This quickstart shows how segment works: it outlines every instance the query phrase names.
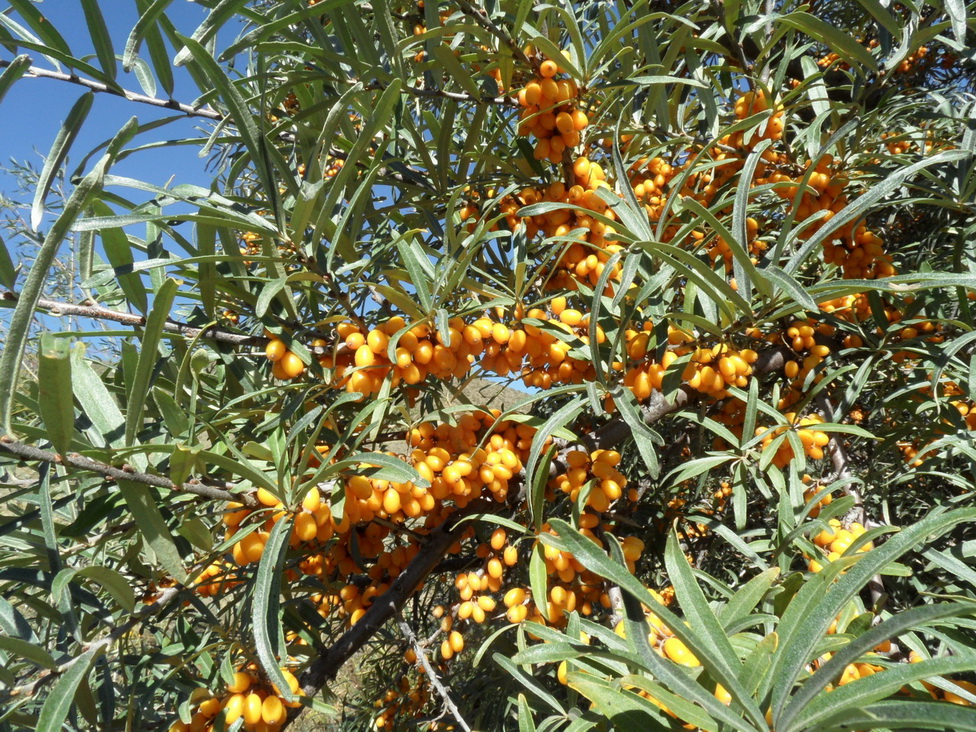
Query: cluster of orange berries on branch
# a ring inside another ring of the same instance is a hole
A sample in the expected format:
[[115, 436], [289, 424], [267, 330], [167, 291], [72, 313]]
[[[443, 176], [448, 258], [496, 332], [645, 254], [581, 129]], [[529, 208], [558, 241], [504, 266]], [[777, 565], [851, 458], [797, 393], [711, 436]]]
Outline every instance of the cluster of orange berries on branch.
[[241, 581], [237, 576], [231, 563], [224, 560], [216, 560], [206, 566], [194, 580], [194, 591], [203, 596], [215, 597], [226, 592], [239, 585]]
[[491, 594], [502, 591], [505, 571], [518, 563], [519, 555], [515, 545], [508, 543], [507, 532], [502, 528], [497, 528], [491, 535], [489, 542], [478, 544], [475, 554], [484, 563], [480, 569], [472, 571], [459, 573], [455, 579], [455, 587], [459, 592], [460, 602], [456, 610], [456, 616], [460, 621], [470, 620], [477, 624], [485, 623], [489, 613], [496, 610], [497, 601]]
[[[728, 274], [732, 272], [734, 259], [732, 250], [727, 241], [722, 236], [715, 236], [709, 240], [706, 246], [706, 252], [713, 263], [721, 259]], [[748, 217], [746, 221], [748, 248], [753, 264], [757, 264], [760, 258], [767, 248], [767, 244], [758, 238], [759, 223], [754, 217]], [[692, 236], [696, 239], [703, 239], [705, 234], [699, 231], [693, 231]]]
[[538, 139], [534, 149], [534, 157], [538, 160], [548, 160], [554, 163], [561, 163], [565, 149], [571, 150], [580, 144], [582, 132], [590, 122], [585, 112], [576, 106], [578, 91], [575, 81], [570, 78], [556, 78], [561, 72], [556, 62], [546, 59], [539, 66], [539, 77], [527, 84], [517, 95], [519, 105], [523, 108], [519, 116], [518, 134], [522, 136], [534, 136]]
[[[228, 728], [242, 718], [242, 729], [248, 732], [277, 732], [286, 721], [288, 708], [296, 708], [302, 705], [299, 701], [286, 701], [277, 688], [261, 681], [256, 664], [250, 664], [244, 668], [234, 672], [232, 680], [226, 685], [226, 693], [217, 696], [204, 689], [198, 689], [191, 698], [195, 709], [190, 724], [178, 720], [170, 726], [169, 732], [209, 732], [215, 728], [214, 723], [218, 716], [223, 714], [223, 728]], [[289, 685], [291, 694], [297, 696], [300, 692], [298, 679], [288, 670], [282, 668], [282, 673]]]
[[411, 457], [418, 472], [431, 482], [430, 493], [439, 499], [451, 498], [455, 504], [462, 507], [472, 500], [483, 497], [503, 502], [508, 498], [509, 481], [522, 470], [523, 464], [528, 458], [536, 428], [528, 424], [498, 419], [501, 413], [497, 410], [468, 413], [459, 417], [456, 426], [441, 424], [423, 423], [409, 432], [408, 440], [413, 449]]
[[[774, 439], [791, 429], [795, 431], [799, 438], [806, 456], [817, 461], [824, 458], [824, 450], [830, 439], [827, 433], [816, 429], [816, 426], [824, 422], [823, 416], [816, 414], [798, 418], [794, 412], [789, 412], [784, 415], [789, 425], [780, 425], [772, 428], [761, 426], [756, 428], [756, 436], [764, 436], [761, 442], [763, 450], [771, 449]], [[783, 439], [780, 443], [772, 460], [772, 464], [781, 469], [787, 466], [796, 456], [791, 442], [787, 439]]]
[[[576, 502], [581, 492], [592, 480], [592, 486], [586, 497], [585, 505], [594, 512], [601, 513], [608, 511], [613, 503], [625, 496], [627, 478], [617, 470], [621, 457], [619, 452], [612, 450], [596, 450], [588, 454], [584, 450], [574, 449], [565, 454], [566, 471], [555, 476], [549, 482], [550, 488], [567, 494], [572, 501]], [[637, 498], [635, 494], [629, 498]]]
[[[566, 622], [568, 614], [576, 611], [585, 616], [590, 616], [599, 608], [610, 609], [612, 605], [608, 591], [609, 585], [602, 577], [586, 569], [572, 553], [544, 543], [543, 554], [548, 580], [548, 597], [527, 599], [523, 609], [515, 612], [516, 616], [534, 622], [558, 626]], [[579, 517], [580, 532], [599, 546], [604, 546], [596, 532], [601, 528], [609, 533], [613, 531], [613, 524], [597, 513], [585, 511]], [[629, 570], [633, 573], [637, 562], [644, 550], [644, 544], [637, 536], [627, 536], [622, 539], [622, 550]], [[541, 534], [556, 534], [546, 522], [541, 528]], [[545, 602], [545, 617], [538, 606], [540, 602]], [[515, 622], [510, 607], [508, 618]]]
[[272, 336], [266, 346], [265, 351], [266, 358], [272, 363], [272, 375], [278, 380], [288, 380], [296, 378], [305, 371], [305, 365], [301, 358], [294, 352], [289, 350], [285, 342], [278, 338]]
[[[864, 526], [855, 522], [844, 529], [839, 519], [829, 519], [828, 524], [829, 528], [823, 530], [813, 537], [813, 543], [822, 549], [825, 553], [826, 561], [833, 562], [840, 558], [850, 547], [866, 530]], [[811, 572], [818, 573], [824, 568], [822, 562], [824, 555], [820, 558], [808, 558], [808, 566]], [[858, 552], [866, 552], [873, 548], [873, 542], [868, 542], [859, 548]]]
[[[288, 513], [279, 498], [265, 488], [259, 488], [256, 495], [260, 507], [250, 508], [236, 502], [228, 502], [223, 518], [229, 540], [243, 527], [254, 525], [260, 527], [251, 531], [233, 544], [231, 552], [234, 561], [241, 566], [258, 562], [261, 558], [272, 527]], [[342, 527], [344, 522], [336, 522], [328, 502], [324, 500], [318, 487], [311, 487], [303, 498], [300, 507], [294, 511], [289, 542], [292, 547], [308, 544], [322, 544], [330, 540], [337, 529]]]
[[[419, 551], [419, 538], [447, 518], [451, 511], [481, 497], [503, 503], [508, 497], [509, 481], [523, 469], [536, 429], [530, 425], [498, 419], [500, 412], [475, 412], [458, 416], [456, 425], [423, 423], [410, 430], [406, 437], [412, 449], [409, 460], [430, 487], [353, 475], [346, 481], [342, 524], [336, 529], [337, 539], [324, 553], [313, 554], [298, 565], [303, 574], [320, 576], [324, 582], [345, 582], [339, 592], [315, 596], [323, 617], [336, 610], [353, 625], [360, 619], [375, 597], [381, 596]], [[466, 573], [461, 601], [471, 600], [476, 592], [498, 592], [501, 588], [502, 565], [514, 566], [518, 555], [514, 547], [504, 545], [497, 555], [483, 555], [487, 563], [483, 571]], [[476, 618], [495, 607], [489, 598], [475, 598], [479, 610], [471, 612]], [[398, 533], [393, 542], [389, 540], [395, 526], [416, 519], [409, 533]], [[463, 542], [475, 535], [471, 528], [448, 551], [461, 552]], [[371, 582], [364, 590], [353, 580], [353, 576], [365, 574]], [[504, 540], [495, 535], [491, 546]]]
[[[896, 275], [891, 256], [884, 252], [883, 240], [862, 223], [849, 222], [838, 228], [823, 243], [824, 263], [838, 265], [846, 279], [873, 279]], [[800, 224], [815, 216], [820, 217], [806, 225], [800, 233], [801, 238], [809, 238], [849, 203], [845, 190], [849, 179], [831, 154], [827, 154], [820, 158], [809, 175], [795, 211], [795, 218]], [[798, 176], [791, 176], [783, 172], [773, 172], [767, 178], [757, 179], [759, 183], [788, 184], [778, 186], [773, 190], [792, 205], [806, 171]], [[810, 169], [811, 161], [807, 161], [806, 170]]]
[[[486, 316], [475, 321], [471, 326], [483, 333], [491, 333], [484, 337], [486, 345], [480, 364], [483, 369], [503, 376], [512, 373], [521, 374], [524, 385], [544, 389], [559, 383], [581, 383], [595, 378], [595, 372], [589, 360], [576, 359], [569, 355], [572, 350], [568, 337], [576, 338], [585, 346], [589, 344], [589, 317], [578, 310], [567, 307], [566, 297], [556, 297], [549, 304], [549, 312], [538, 307], [527, 310], [517, 306], [514, 312], [514, 320], [507, 320], [507, 311], [497, 311], [498, 322]], [[597, 343], [604, 343], [607, 337], [601, 327], [597, 327]], [[545, 322], [549, 327], [543, 327], [527, 321], [527, 318]], [[567, 335], [566, 341], [555, 334], [556, 328]]]
[[[751, 149], [764, 139], [775, 140], [781, 140], [785, 128], [784, 113], [784, 107], [782, 103], [778, 103], [773, 108], [772, 113], [767, 121], [759, 126], [747, 140], [743, 132], [736, 132], [723, 143], [731, 147], [738, 148]], [[770, 103], [762, 90], [747, 92], [737, 99], [734, 105], [734, 114], [740, 120], [771, 110]]]
[[[580, 282], [595, 287], [611, 256], [622, 248], [606, 239], [616, 233], [613, 225], [603, 220], [616, 221], [616, 215], [610, 205], [596, 192], [601, 188], [609, 189], [602, 166], [580, 156], [573, 165], [574, 182], [569, 188], [560, 180], [542, 188], [525, 188], [515, 197], [507, 197], [501, 204], [509, 226], [514, 229], [521, 221], [525, 224], [527, 237], [531, 240], [541, 232], [546, 239], [568, 237], [571, 232], [576, 231], [573, 243], [557, 242], [560, 252], [553, 271], [546, 282], [547, 289], [575, 290]], [[580, 209], [562, 208], [543, 213], [523, 217], [518, 214], [521, 207], [544, 202], [565, 203]], [[618, 262], [614, 267], [609, 279], [619, 281], [621, 266]], [[613, 293], [612, 285], [607, 285], [607, 294]]]
[[419, 717], [427, 706], [430, 700], [430, 693], [427, 685], [422, 677], [417, 677], [416, 684], [412, 684], [409, 676], [405, 675], [400, 678], [396, 689], [389, 689], [383, 696], [376, 700], [374, 704], [380, 711], [373, 721], [373, 729], [378, 730], [394, 728], [396, 717], [401, 716], [412, 719]]
[[466, 375], [480, 350], [461, 334], [465, 327], [464, 320], [459, 317], [451, 318], [446, 336], [425, 323], [415, 324], [400, 335], [391, 361], [389, 351], [390, 338], [406, 327], [406, 321], [401, 316], [394, 316], [366, 333], [354, 323], [340, 323], [335, 331], [341, 344], [334, 355], [323, 355], [318, 360], [322, 367], [333, 371], [332, 382], [337, 388], [345, 388], [349, 393], [377, 394], [389, 376], [394, 387], [401, 383], [415, 386], [430, 376], [440, 379], [461, 378]]
[[653, 324], [649, 321], [644, 323], [640, 331], [629, 329], [625, 332], [627, 353], [632, 362], [637, 362], [625, 374], [624, 385], [628, 387], [639, 401], [648, 400], [653, 390], [661, 390], [666, 372], [680, 357], [690, 357], [682, 370], [681, 379], [684, 384], [708, 397], [719, 399], [726, 397], [728, 386], [746, 387], [752, 372], [752, 366], [758, 359], [758, 353], [748, 348], [740, 350], [726, 343], [720, 343], [710, 346], [694, 346], [695, 336], [674, 326], [668, 326], [668, 347], [659, 361], [649, 357]]

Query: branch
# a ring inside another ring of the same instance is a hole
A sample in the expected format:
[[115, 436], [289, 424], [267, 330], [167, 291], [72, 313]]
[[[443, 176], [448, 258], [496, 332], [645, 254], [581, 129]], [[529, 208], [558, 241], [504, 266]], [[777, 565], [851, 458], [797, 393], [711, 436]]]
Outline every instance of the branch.
[[[700, 395], [697, 391], [685, 386], [678, 389], [674, 395], [673, 402], [668, 402], [663, 393], [657, 390], [652, 391], [647, 403], [641, 405], [641, 411], [644, 422], [649, 425], [669, 414], [685, 407]], [[581, 441], [588, 451], [610, 448], [623, 442], [631, 436], [632, 430], [623, 419], [618, 417], [608, 422], [592, 433], [583, 437]], [[781, 370], [787, 361], [796, 355], [787, 348], [777, 346], [763, 352], [753, 367], [753, 375], [758, 376]]]
[[539, 65], [537, 60], [529, 58], [507, 30], [499, 27], [492, 21], [484, 9], [475, 7], [466, 0], [459, 0], [458, 5], [463, 14], [471, 18], [480, 26], [501, 40], [511, 51], [514, 57], [518, 59], [525, 65], [537, 70]]
[[[361, 619], [341, 636], [332, 646], [315, 658], [300, 679], [302, 694], [313, 697], [329, 681], [333, 679], [343, 664], [363, 646], [383, 625], [400, 611], [406, 602], [421, 586], [426, 579], [438, 565], [450, 546], [456, 541], [467, 525], [460, 520], [471, 514], [490, 510], [492, 506], [488, 501], [479, 500], [471, 503], [464, 510], [450, 516], [429, 534], [426, 543], [417, 555], [396, 578], [385, 593], [375, 599]], [[298, 717], [290, 716], [286, 725]]]
[[126, 480], [172, 491], [186, 493], [214, 500], [239, 502], [249, 507], [256, 507], [258, 504], [255, 498], [249, 495], [235, 493], [205, 485], [193, 479], [183, 484], [177, 484], [162, 476], [138, 472], [127, 466], [120, 468], [85, 457], [77, 453], [62, 455], [36, 448], [3, 436], [0, 440], [0, 454], [5, 453], [19, 457], [24, 460], [60, 464], [96, 473], [114, 480]]
[[[205, 118], [216, 121], [222, 121], [225, 117], [220, 113], [211, 109], [202, 109], [171, 99], [152, 97], [123, 89], [110, 86], [104, 83], [66, 73], [52, 71], [32, 66], [27, 70], [25, 75], [37, 78], [47, 78], [72, 83], [86, 88], [97, 93], [106, 93], [140, 103], [181, 112], [189, 116]], [[0, 59], [0, 68], [4, 68], [10, 65], [10, 61]]]
[[[108, 309], [97, 304], [85, 304], [79, 305], [41, 298], [37, 306], [53, 315], [74, 315], [93, 319], [108, 320], [135, 327], [143, 327], [147, 319], [142, 316]], [[241, 334], [215, 327], [199, 328], [169, 319], [163, 325], [164, 331], [183, 335], [192, 338], [202, 335], [211, 340], [237, 345], [265, 345], [268, 341], [266, 337]], [[18, 301], [18, 294], [4, 290], [0, 295], [0, 300]]]
[[450, 697], [448, 689], [441, 683], [427, 657], [425, 650], [416, 637], [412, 629], [407, 622], [401, 619], [398, 623], [400, 629], [404, 636], [412, 645], [430, 683], [441, 697], [444, 705], [456, 720], [464, 732], [471, 732], [471, 729]]
[[[401, 93], [420, 97], [435, 98], [444, 98], [464, 102], [492, 104], [519, 107], [517, 100], [507, 96], [475, 96], [467, 93], [453, 92], [437, 89], [426, 89], [408, 86], [401, 86]], [[372, 82], [364, 85], [364, 89], [384, 91], [387, 86], [378, 82]], [[345, 83], [356, 83], [355, 80], [345, 80]]]

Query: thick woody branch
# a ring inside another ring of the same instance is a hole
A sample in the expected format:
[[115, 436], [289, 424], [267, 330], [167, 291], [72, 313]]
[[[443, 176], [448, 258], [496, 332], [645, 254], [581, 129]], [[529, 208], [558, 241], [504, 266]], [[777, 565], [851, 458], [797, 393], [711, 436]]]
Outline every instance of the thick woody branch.
[[439, 679], [427, 656], [424, 648], [417, 638], [409, 624], [402, 619], [397, 622], [404, 636], [413, 647], [424, 670], [426, 678], [441, 698], [444, 706], [456, 720], [464, 732], [471, 732], [471, 729], [464, 719], [450, 696], [449, 691]]
[[[81, 77], [74, 74], [52, 71], [32, 66], [26, 72], [27, 76], [38, 78], [48, 78], [78, 85], [97, 93], [105, 93], [139, 103], [181, 112], [189, 116], [198, 117], [219, 121], [224, 118], [222, 114], [212, 109], [203, 109], [171, 99], [165, 99], [153, 97], [108, 85], [104, 83]], [[10, 61], [0, 59], [0, 69], [10, 65]]]
[[[96, 304], [74, 304], [41, 298], [38, 302], [38, 307], [55, 316], [70, 315], [101, 320], [107, 320], [135, 327], [145, 327], [146, 320], [143, 316], [109, 309]], [[269, 340], [262, 336], [252, 336], [233, 332], [214, 327], [199, 328], [168, 319], [163, 326], [164, 331], [183, 335], [189, 338], [194, 338], [201, 335], [210, 340], [241, 346], [246, 345], [264, 345]], [[5, 291], [0, 294], [0, 300], [15, 301], [19, 298], [16, 293]]]
[[449, 548], [460, 537], [467, 525], [462, 519], [470, 514], [492, 510], [487, 501], [477, 501], [470, 504], [464, 510], [449, 517], [428, 535], [426, 542], [417, 555], [391, 584], [386, 592], [375, 599], [361, 619], [330, 647], [316, 658], [300, 678], [302, 692], [308, 696], [315, 696], [323, 686], [335, 676], [344, 663], [378, 632], [384, 624], [399, 613], [408, 599], [421, 587], [423, 583], [439, 564]]
[[77, 453], [60, 455], [12, 440], [7, 437], [0, 437], [0, 452], [16, 456], [26, 461], [61, 464], [102, 475], [113, 480], [126, 480], [176, 492], [192, 494], [204, 498], [223, 501], [236, 501], [252, 508], [258, 505], [255, 499], [249, 495], [234, 493], [203, 484], [195, 480], [178, 484], [162, 476], [139, 472], [127, 467], [120, 468], [85, 457]]

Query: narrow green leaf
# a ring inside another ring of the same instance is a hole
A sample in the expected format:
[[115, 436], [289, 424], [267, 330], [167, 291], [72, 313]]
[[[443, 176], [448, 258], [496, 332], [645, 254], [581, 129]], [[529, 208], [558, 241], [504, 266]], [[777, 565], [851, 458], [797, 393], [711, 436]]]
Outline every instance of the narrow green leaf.
[[[213, 84], [216, 91], [228, 109], [230, 119], [236, 127], [243, 143], [249, 152], [262, 189], [269, 201], [276, 202], [278, 197], [278, 184], [272, 165], [277, 168], [283, 181], [293, 181], [294, 173], [278, 151], [266, 141], [257, 124], [258, 117], [250, 108], [242, 95], [210, 53], [196, 40], [180, 36], [181, 40]], [[156, 0], [163, 3], [167, 0]], [[272, 208], [277, 209], [276, 203]]]
[[518, 697], [518, 706], [519, 712], [518, 716], [519, 728], [519, 732], [536, 732], [536, 727], [532, 715], [532, 711], [524, 694], [520, 693]]
[[115, 79], [117, 75], [117, 62], [113, 42], [97, 0], [80, 0], [85, 15], [89, 36], [95, 49], [102, 71], [111, 79]]
[[808, 706], [821, 691], [839, 677], [848, 664], [853, 663], [884, 640], [896, 638], [905, 631], [948, 618], [976, 614], [976, 604], [968, 603], [946, 603], [912, 608], [897, 614], [870, 629], [833, 654], [830, 660], [819, 668], [810, 679], [806, 680], [792, 697], [781, 718], [781, 724], [786, 728], [797, 718], [803, 716]]
[[41, 337], [38, 370], [38, 403], [46, 434], [56, 452], [61, 455], [67, 454], [74, 434], [74, 410], [72, 394], [72, 380], [69, 342], [64, 338], [56, 337], [49, 333], [43, 333]]
[[817, 732], [840, 732], [864, 729], [901, 729], [918, 730], [922, 729], [949, 730], [953, 732], [976, 732], [976, 709], [943, 702], [916, 700], [898, 700], [894, 699], [871, 704], [863, 708], [853, 707], [846, 709], [834, 719], [825, 720], [824, 725], [817, 728]]
[[16, 269], [11, 258], [5, 242], [0, 236], [0, 284], [10, 290], [14, 290], [16, 283]]
[[253, 626], [256, 652], [263, 668], [286, 701], [295, 701], [294, 696], [281, 670], [286, 651], [280, 613], [281, 578], [291, 530], [290, 516], [284, 515], [276, 522], [270, 534], [259, 564], [255, 580], [253, 599]]
[[86, 678], [92, 665], [97, 657], [102, 653], [104, 647], [99, 645], [72, 660], [71, 665], [64, 672], [51, 690], [40, 711], [34, 728], [36, 732], [60, 732], [69, 712], [74, 704], [79, 687]]
[[125, 446], [135, 445], [135, 438], [143, 423], [145, 402], [150, 392], [150, 382], [154, 368], [159, 357], [157, 349], [178, 288], [177, 281], [168, 277], [156, 294], [142, 336], [142, 344], [134, 380], [132, 384], [126, 416]]
[[532, 595], [536, 600], [536, 606], [544, 617], [548, 619], [547, 607], [548, 589], [548, 578], [543, 549], [543, 545], [537, 541], [532, 548], [528, 570]]
[[130, 33], [127, 39], [123, 53], [123, 69], [127, 72], [132, 71], [134, 60], [138, 54], [141, 45], [149, 29], [153, 28], [160, 15], [173, 0], [154, 0], [147, 8], [140, 13], [140, 17]]
[[185, 582], [187, 575], [174, 540], [154, 498], [152, 489], [145, 485], [126, 480], [119, 480], [118, 484], [123, 497], [149, 547], [155, 555], [159, 565], [180, 582]]
[[[242, 7], [247, 4], [250, 0], [223, 0], [211, 10], [207, 17], [192, 35], [193, 40], [205, 45], [215, 36], [228, 20], [232, 19]], [[184, 47], [177, 54], [173, 62], [174, 66], [182, 66], [192, 58], [192, 53]]]
[[19, 638], [0, 635], [0, 650], [29, 661], [39, 666], [49, 669], [56, 669], [57, 663], [48, 651], [42, 647], [26, 641]]
[[24, 53], [15, 57], [3, 71], [0, 75], [0, 100], [1, 102], [13, 84], [23, 76], [31, 66], [31, 58]]
[[46, 17], [42, 13], [38, 6], [29, 0], [8, 0], [10, 6], [17, 11], [30, 27], [45, 44], [68, 56], [73, 56], [72, 51], [63, 37]]
[[67, 200], [61, 213], [52, 225], [36, 254], [34, 262], [21, 291], [7, 330], [7, 337], [3, 352], [0, 356], [0, 424], [6, 433], [12, 433], [10, 421], [17, 390], [15, 385], [19, 376], [21, 363], [32, 319], [48, 277], [48, 272], [66, 235], [74, 222], [100, 189], [105, 172], [112, 158], [107, 154], [78, 185]]
[[829, 625], [845, 605], [870, 579], [887, 565], [930, 537], [940, 535], [957, 524], [976, 521], [976, 509], [959, 509], [943, 513], [934, 513], [904, 529], [871, 551], [861, 554], [844, 575], [833, 581], [847, 563], [842, 559], [807, 582], [792, 600], [783, 615], [778, 630], [781, 640], [769, 676], [777, 681], [772, 690], [772, 706], [774, 722], [778, 722], [791, 692], [792, 686], [809, 661], [817, 643], [825, 634]]
[[777, 266], [772, 265], [761, 270], [761, 275], [764, 275], [775, 284], [779, 287], [781, 291], [790, 297], [793, 301], [807, 310], [816, 311], [818, 308], [817, 304], [808, 292], [789, 274]]
[[861, 65], [872, 71], [878, 71], [877, 64], [870, 51], [856, 39], [846, 33], [844, 29], [834, 26], [815, 16], [805, 12], [793, 12], [776, 19], [776, 22], [791, 26], [801, 31], [817, 42], [825, 45], [853, 65]]
[[763, 715], [747, 690], [740, 686], [741, 665], [724, 629], [710, 607], [678, 542], [676, 534], [673, 529], [669, 535], [665, 550], [665, 564], [668, 571], [668, 576], [674, 587], [677, 600], [686, 617], [696, 632], [703, 635], [710, 648], [709, 659], [702, 659], [703, 663], [711, 662], [717, 665], [721, 662], [721, 674], [717, 678], [729, 692], [734, 700], [743, 706], [754, 723], [761, 726], [763, 722]]
[[937, 657], [910, 664], [901, 664], [841, 686], [814, 699], [794, 721], [799, 729], [819, 729], [831, 719], [835, 719], [898, 692], [905, 685], [923, 679], [970, 671], [976, 667], [976, 655], [968, 654], [964, 656]]
[[78, 569], [74, 568], [67, 568], [60, 571], [52, 582], [51, 591], [55, 603], [60, 602], [63, 594], [73, 580], [87, 578], [93, 580], [109, 592], [118, 604], [129, 613], [134, 612], [136, 599], [131, 582], [114, 570], [103, 566], [89, 566]]

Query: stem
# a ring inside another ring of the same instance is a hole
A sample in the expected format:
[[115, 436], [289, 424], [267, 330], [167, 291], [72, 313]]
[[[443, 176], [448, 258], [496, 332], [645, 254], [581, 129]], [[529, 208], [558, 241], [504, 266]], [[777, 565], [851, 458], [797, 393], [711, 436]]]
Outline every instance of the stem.
[[[106, 93], [140, 103], [181, 112], [189, 116], [206, 118], [217, 121], [224, 120], [224, 115], [212, 109], [202, 109], [171, 99], [152, 97], [127, 90], [110, 86], [104, 83], [66, 73], [52, 71], [32, 66], [24, 74], [36, 78], [48, 78], [75, 84], [86, 88], [97, 93]], [[10, 65], [10, 61], [0, 59], [0, 68], [4, 68]]]
[[255, 498], [249, 495], [235, 493], [205, 485], [193, 479], [183, 484], [177, 484], [165, 477], [138, 472], [127, 466], [120, 468], [85, 457], [77, 453], [62, 455], [36, 448], [3, 436], [0, 440], [0, 452], [16, 456], [28, 461], [45, 462], [65, 465], [99, 474], [114, 480], [126, 480], [177, 492], [186, 493], [214, 500], [239, 502], [248, 507], [256, 507], [258, 504]]
[[[112, 310], [96, 304], [79, 305], [41, 298], [37, 306], [53, 315], [71, 315], [103, 320], [108, 320], [135, 327], [143, 327], [147, 321], [143, 316]], [[168, 319], [163, 327], [164, 331], [181, 334], [190, 338], [201, 336], [211, 340], [237, 345], [265, 345], [269, 340], [262, 336], [245, 335], [214, 327], [199, 328]], [[5, 291], [0, 293], [0, 300], [15, 301], [19, 298], [15, 292]]]
[[449, 691], [440, 680], [426, 655], [425, 649], [418, 640], [409, 624], [400, 618], [398, 625], [405, 638], [411, 643], [430, 683], [441, 697], [444, 705], [465, 732], [471, 732], [471, 729], [464, 719], [450, 696]]

